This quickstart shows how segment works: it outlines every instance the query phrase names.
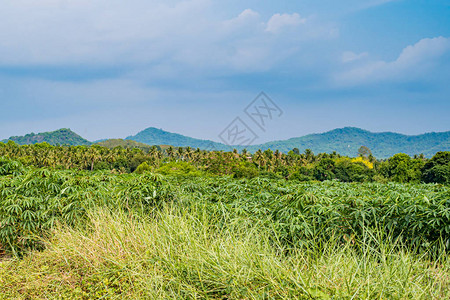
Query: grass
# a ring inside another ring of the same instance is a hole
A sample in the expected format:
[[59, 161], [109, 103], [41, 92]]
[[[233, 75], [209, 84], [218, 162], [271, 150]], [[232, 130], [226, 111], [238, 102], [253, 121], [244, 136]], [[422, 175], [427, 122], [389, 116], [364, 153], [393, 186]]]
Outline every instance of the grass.
[[90, 212], [88, 225], [83, 228], [58, 227], [45, 242], [47, 247], [44, 251], [31, 253], [21, 260], [13, 259], [0, 262], [0, 299], [228, 299], [450, 299], [450, 261], [444, 251], [437, 259], [429, 260], [427, 253], [417, 254], [411, 249], [395, 243], [379, 232], [365, 234], [356, 245], [353, 239], [344, 244], [331, 240], [323, 242], [313, 242], [303, 248], [287, 249], [278, 242], [273, 230], [265, 224], [237, 218], [230, 220], [227, 226], [216, 226], [218, 220], [199, 205], [189, 211], [170, 206], [146, 217], [101, 209]]

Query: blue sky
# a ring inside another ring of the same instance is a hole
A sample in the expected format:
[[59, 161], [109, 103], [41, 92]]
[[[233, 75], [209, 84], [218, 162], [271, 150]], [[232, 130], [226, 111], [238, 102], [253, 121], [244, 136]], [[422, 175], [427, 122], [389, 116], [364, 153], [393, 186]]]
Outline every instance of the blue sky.
[[[450, 130], [450, 1], [386, 0], [299, 1], [233, 0], [222, 1], [200, 0], [176, 1], [142, 0], [4, 0], [0, 12], [0, 138], [67, 127], [91, 140], [113, 137], [126, 137], [148, 127], [155, 127], [195, 137], [218, 140], [218, 134], [238, 115], [254, 129], [260, 138], [256, 143], [299, 136], [346, 126], [355, 126], [374, 131], [393, 131], [408, 134]], [[243, 110], [261, 91], [265, 91], [284, 112], [282, 116], [271, 121], [263, 133], [246, 116]]]

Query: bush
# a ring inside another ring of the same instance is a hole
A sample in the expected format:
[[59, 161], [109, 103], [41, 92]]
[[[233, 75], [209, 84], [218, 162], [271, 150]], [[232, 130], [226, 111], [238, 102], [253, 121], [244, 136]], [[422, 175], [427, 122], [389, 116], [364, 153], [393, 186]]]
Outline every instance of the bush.
[[275, 180], [283, 179], [285, 178], [281, 175], [273, 172], [265, 171], [260, 171], [259, 174], [259, 176], [265, 178]]
[[233, 176], [235, 178], [253, 178], [257, 176], [258, 176], [258, 171], [254, 165], [250, 163], [246, 162], [247, 163], [240, 163], [232, 168]]
[[197, 176], [201, 175], [201, 172], [197, 170], [194, 166], [186, 162], [181, 161], [179, 162], [170, 162], [165, 164], [156, 170], [155, 172], [163, 175], [184, 176]]
[[304, 174], [300, 171], [296, 171], [289, 176], [289, 180], [304, 181], [309, 181], [314, 180], [314, 178], [310, 176]]
[[7, 251], [20, 256], [28, 250], [42, 248], [41, 237], [59, 223], [74, 226], [82, 226], [85, 221], [87, 211], [99, 206], [117, 209], [132, 210], [148, 212], [159, 206], [164, 202], [173, 200], [173, 196], [170, 184], [163, 184], [162, 176], [153, 174], [118, 176], [99, 172], [89, 173], [80, 171], [74, 172], [42, 169], [28, 171], [21, 175], [0, 177], [0, 252]]
[[99, 161], [94, 164], [94, 166], [93, 170], [97, 170], [95, 171], [102, 170], [110, 170], [110, 168], [111, 168], [109, 163], [104, 161]]
[[233, 218], [224, 229], [219, 227], [218, 210], [213, 215], [199, 207], [189, 210], [170, 208], [155, 213], [155, 218], [147, 218], [137, 214], [126, 214], [104, 210], [91, 212], [86, 228], [73, 229], [62, 226], [57, 228], [52, 239], [47, 240], [48, 248], [42, 252], [35, 252], [21, 260], [11, 260], [0, 263], [0, 287], [3, 299], [68, 299], [281, 299], [449, 299], [449, 260], [447, 254], [437, 261], [431, 261], [422, 255], [417, 255], [393, 241], [381, 232], [375, 232], [375, 236], [366, 235], [365, 242], [358, 245], [358, 251], [354, 251], [352, 236], [345, 242], [333, 240], [321, 243], [312, 239], [311, 245], [289, 251], [277, 241], [272, 227], [243, 218]]
[[146, 163], [148, 162], [144, 162], [142, 163], [138, 166], [134, 172], [134, 173], [138, 174], [142, 174], [147, 171], [151, 171], [151, 167]]
[[336, 162], [336, 166], [334, 171], [336, 179], [338, 179], [343, 182], [365, 182], [370, 181], [373, 175], [373, 171], [364, 163], [358, 161], [354, 162], [349, 159], [340, 159]]
[[449, 151], [445, 152], [439, 152], [431, 159], [424, 166], [422, 170], [423, 173], [422, 178], [424, 182], [429, 183], [433, 183], [450, 184], [450, 152]]
[[289, 169], [285, 166], [279, 166], [275, 168], [274, 171], [276, 173], [287, 179], [289, 176]]
[[0, 157], [0, 176], [9, 175], [18, 175], [22, 173], [24, 169], [22, 164], [18, 161], [12, 160], [6, 158]]

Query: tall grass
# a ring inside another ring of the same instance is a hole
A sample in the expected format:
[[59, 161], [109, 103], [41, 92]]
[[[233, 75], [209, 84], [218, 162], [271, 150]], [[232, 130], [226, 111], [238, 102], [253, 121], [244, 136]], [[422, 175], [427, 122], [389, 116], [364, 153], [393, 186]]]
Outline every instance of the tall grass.
[[168, 206], [151, 217], [118, 212], [111, 212], [104, 209], [90, 212], [88, 226], [81, 229], [61, 226], [53, 231], [52, 237], [46, 240], [46, 250], [32, 253], [21, 260], [0, 261], [0, 299], [53, 299], [57, 298], [102, 299], [446, 299], [450, 298], [450, 261], [444, 251], [438, 259], [428, 260], [426, 252], [420, 256], [410, 249], [392, 241], [381, 232], [367, 232], [356, 242], [351, 238], [344, 244], [333, 239], [306, 244], [301, 248], [286, 250], [269, 226], [246, 219], [232, 219], [227, 226], [216, 226], [218, 220], [199, 205], [188, 211]]

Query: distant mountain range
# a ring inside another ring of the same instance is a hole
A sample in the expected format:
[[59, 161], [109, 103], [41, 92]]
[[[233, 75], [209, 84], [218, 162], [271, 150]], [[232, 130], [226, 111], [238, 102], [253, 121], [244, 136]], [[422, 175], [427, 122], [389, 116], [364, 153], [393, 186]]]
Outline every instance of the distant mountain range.
[[429, 133], [418, 135], [406, 135], [389, 132], [375, 133], [362, 129], [351, 127], [340, 128], [319, 134], [313, 134], [281, 141], [276, 141], [254, 146], [248, 147], [248, 151], [254, 151], [258, 149], [278, 149], [283, 152], [289, 151], [295, 147], [302, 151], [309, 148], [315, 153], [320, 153], [324, 152], [329, 153], [335, 151], [341, 155], [356, 156], [359, 147], [363, 145], [371, 149], [374, 156], [378, 158], [386, 158], [398, 153], [405, 153], [409, 155], [419, 154], [423, 153], [426, 157], [431, 157], [439, 151], [450, 151], [450, 131], [438, 133]]
[[[414, 136], [388, 132], [376, 133], [353, 127], [346, 127], [318, 134], [313, 134], [279, 141], [275, 141], [246, 147], [248, 151], [253, 152], [266, 149], [279, 150], [286, 153], [296, 147], [302, 152], [306, 149], [310, 149], [315, 153], [325, 152], [330, 153], [334, 151], [346, 156], [356, 156], [359, 147], [363, 145], [369, 147], [376, 158], [386, 158], [400, 152], [412, 155], [422, 153], [429, 158], [439, 151], [450, 151], [450, 131], [438, 133], [428, 133]], [[171, 145], [175, 147], [188, 147], [209, 150], [229, 150], [233, 148], [223, 144], [208, 140], [197, 139], [151, 127], [125, 139], [103, 140], [97, 144], [109, 147], [119, 146], [145, 148], [145, 145]], [[4, 141], [12, 140], [19, 144], [32, 144], [42, 142], [47, 142], [51, 144], [70, 145], [90, 145], [91, 143], [69, 129], [62, 129], [55, 131], [36, 134], [32, 133], [21, 137], [12, 137]], [[245, 147], [235, 146], [239, 151]]]

